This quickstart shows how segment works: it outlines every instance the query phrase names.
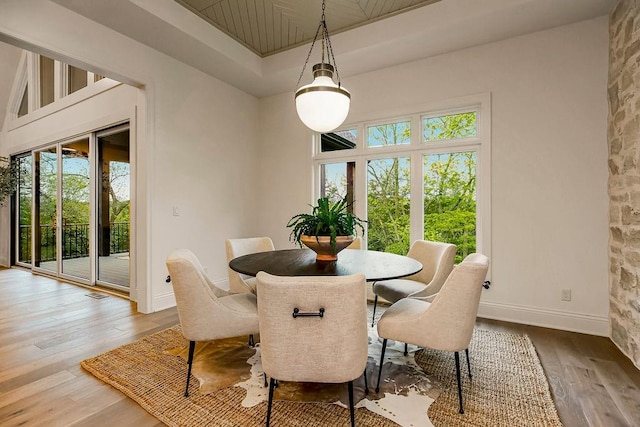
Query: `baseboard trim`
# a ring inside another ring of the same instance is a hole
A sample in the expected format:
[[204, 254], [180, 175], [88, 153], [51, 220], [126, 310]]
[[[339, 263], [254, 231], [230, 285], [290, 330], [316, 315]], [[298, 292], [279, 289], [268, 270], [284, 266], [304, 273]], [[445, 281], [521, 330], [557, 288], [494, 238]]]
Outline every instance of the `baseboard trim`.
[[152, 312], [157, 312], [169, 308], [176, 306], [175, 296], [172, 291], [158, 296], [154, 297], [152, 303]]
[[488, 302], [481, 302], [478, 313], [479, 317], [510, 322], [557, 329], [594, 335], [608, 337], [610, 336], [610, 326], [608, 318], [584, 314], [537, 308], [515, 305], [503, 304]]

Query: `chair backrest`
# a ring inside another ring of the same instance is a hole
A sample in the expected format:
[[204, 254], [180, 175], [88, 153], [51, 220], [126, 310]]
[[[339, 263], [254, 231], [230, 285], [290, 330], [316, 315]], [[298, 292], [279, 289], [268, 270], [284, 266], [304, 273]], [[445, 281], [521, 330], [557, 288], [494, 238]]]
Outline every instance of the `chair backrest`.
[[362, 238], [361, 236], [357, 236], [350, 245], [345, 248], [348, 249], [361, 249], [362, 247]]
[[[364, 275], [336, 276], [281, 277], [259, 272], [257, 278], [258, 313], [260, 328], [260, 342], [262, 365], [266, 374], [276, 379], [285, 381], [339, 383], [348, 382], [362, 375], [366, 366], [368, 354], [367, 313]], [[302, 313], [319, 313], [320, 308], [324, 309], [323, 317], [292, 317], [295, 307]]]
[[476, 320], [483, 284], [489, 268], [489, 258], [476, 252], [467, 256], [463, 261], [455, 267], [445, 282], [437, 296], [421, 317], [420, 322], [424, 322], [425, 326], [424, 330], [428, 330], [428, 346], [437, 350], [458, 351], [468, 348], [473, 332]]
[[171, 252], [165, 261], [173, 286], [182, 332], [186, 339], [197, 341], [213, 339], [210, 332], [217, 322], [222, 321], [222, 315], [215, 289], [210, 286], [209, 281], [203, 268], [197, 257], [189, 249], [178, 249]]
[[[253, 253], [271, 251], [275, 250], [272, 240], [268, 237], [256, 237], [254, 238], [249, 238], [227, 239], [225, 243], [227, 262], [228, 263], [233, 259], [237, 257]], [[242, 293], [253, 292], [251, 287], [247, 285], [243, 280], [249, 276], [242, 275], [228, 267], [229, 288], [232, 293]]]
[[427, 287], [416, 296], [425, 297], [437, 293], [440, 289], [453, 269], [456, 251], [456, 245], [448, 243], [428, 241], [426, 240], [416, 240], [412, 245], [407, 256], [417, 260], [422, 263], [423, 269], [419, 272], [406, 278], [424, 283]]

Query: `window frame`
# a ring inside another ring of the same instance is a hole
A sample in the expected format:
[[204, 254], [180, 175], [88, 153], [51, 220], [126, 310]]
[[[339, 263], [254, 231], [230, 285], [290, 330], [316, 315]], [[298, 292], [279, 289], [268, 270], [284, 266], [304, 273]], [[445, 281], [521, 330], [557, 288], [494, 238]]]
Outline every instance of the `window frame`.
[[[123, 83], [103, 76], [96, 81], [96, 74], [78, 67], [77, 68], [87, 73], [87, 85], [72, 93], [68, 93], [68, 72], [69, 64], [65, 63], [53, 58], [54, 79], [53, 83], [54, 93], [53, 102], [41, 107], [40, 86], [40, 56], [47, 56], [24, 50], [20, 58], [12, 87], [8, 106], [9, 126], [8, 130], [12, 130], [31, 122], [38, 120], [54, 111], [58, 111], [76, 103], [119, 85]], [[20, 105], [25, 88], [27, 89], [27, 100], [28, 106], [26, 114], [18, 116]]]
[[[380, 111], [377, 118], [349, 123], [338, 128], [337, 130], [357, 129], [356, 147], [352, 149], [322, 152], [320, 144], [320, 134], [314, 132], [312, 158], [313, 169], [312, 180], [313, 184], [312, 201], [317, 200], [320, 196], [321, 165], [327, 163], [348, 162], [352, 161], [356, 163], [354, 181], [355, 214], [363, 218], [367, 218], [367, 160], [395, 157], [410, 157], [411, 196], [410, 233], [411, 242], [424, 238], [424, 203], [423, 156], [431, 154], [475, 151], [476, 158], [476, 251], [491, 257], [491, 95], [487, 93], [419, 106], [407, 107], [405, 111]], [[477, 130], [476, 136], [449, 140], [423, 141], [422, 123], [424, 118], [437, 117], [468, 112], [475, 111]], [[393, 123], [401, 121], [410, 121], [411, 127], [410, 144], [367, 147], [366, 133], [369, 126]], [[365, 225], [364, 246], [368, 244], [366, 234], [368, 230]]]

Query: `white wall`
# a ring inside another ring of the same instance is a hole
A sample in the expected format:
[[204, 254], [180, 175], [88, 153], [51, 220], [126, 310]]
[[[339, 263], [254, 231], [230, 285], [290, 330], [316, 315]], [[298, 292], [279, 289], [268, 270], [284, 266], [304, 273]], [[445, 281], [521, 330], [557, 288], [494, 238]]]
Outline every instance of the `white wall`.
[[[604, 335], [608, 335], [608, 304], [607, 265], [608, 220], [606, 119], [607, 115], [608, 19], [601, 17], [596, 19], [485, 45], [343, 79], [352, 94], [352, 107], [347, 123], [385, 117], [388, 112], [411, 105], [437, 104], [454, 98], [490, 92], [492, 101], [492, 288], [484, 292], [480, 312], [482, 316]], [[261, 207], [259, 230], [273, 238], [277, 245], [287, 245], [288, 232], [284, 225], [290, 216], [306, 209], [311, 197], [310, 165], [311, 137], [296, 117], [291, 93], [260, 100], [261, 139], [259, 172], [261, 179], [256, 196]], [[563, 287], [572, 289], [572, 302], [560, 302], [560, 291]]]
[[0, 123], [4, 119], [8, 102], [9, 96], [12, 86], [13, 80], [13, 76], [20, 60], [21, 50], [13, 46], [0, 42], [0, 58], [3, 58], [0, 62], [0, 76], [3, 76], [0, 80]]
[[[96, 24], [60, 6], [45, 0], [20, 1], [8, 0], [0, 3], [0, 39], [34, 50], [139, 87], [135, 97], [136, 146], [135, 157], [136, 166], [135, 189], [136, 253], [135, 274], [138, 285], [138, 309], [144, 312], [156, 311], [175, 304], [170, 284], [165, 284], [166, 270], [164, 260], [172, 249], [183, 246], [191, 248], [200, 258], [214, 280], [226, 281], [224, 238], [254, 235], [257, 231], [254, 220], [257, 204], [253, 196], [257, 160], [253, 147], [258, 139], [258, 103], [255, 98], [152, 49]], [[4, 133], [0, 138], [0, 145], [4, 147], [14, 146], [16, 137]], [[5, 243], [9, 238], [8, 221], [0, 221], [0, 239]], [[65, 118], [56, 128], [73, 127]], [[0, 259], [8, 258], [5, 247], [0, 246]], [[26, 141], [43, 140], [35, 135], [26, 135]], [[173, 216], [173, 205], [179, 208], [181, 216]], [[20, 148], [25, 148], [31, 143], [21, 143]], [[32, 130], [40, 124], [32, 123]]]

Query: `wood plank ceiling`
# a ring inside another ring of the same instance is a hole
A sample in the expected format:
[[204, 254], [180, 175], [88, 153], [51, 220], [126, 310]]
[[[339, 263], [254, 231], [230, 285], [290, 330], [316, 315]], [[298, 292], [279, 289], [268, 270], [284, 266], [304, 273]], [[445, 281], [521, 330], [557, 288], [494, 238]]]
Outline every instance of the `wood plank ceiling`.
[[[230, 36], [262, 57], [267, 56], [313, 41], [322, 13], [321, 0], [175, 0], [194, 13]], [[326, 0], [325, 17], [330, 36], [334, 34], [436, 2], [441, 0]]]

